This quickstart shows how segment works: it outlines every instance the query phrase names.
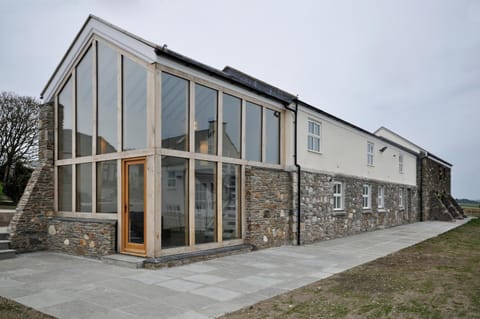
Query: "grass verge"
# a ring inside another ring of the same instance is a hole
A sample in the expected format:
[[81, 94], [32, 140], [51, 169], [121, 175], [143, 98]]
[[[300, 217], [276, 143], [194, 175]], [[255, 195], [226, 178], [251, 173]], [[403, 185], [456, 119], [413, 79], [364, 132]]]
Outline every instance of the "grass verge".
[[264, 301], [220, 318], [226, 319], [285, 318], [480, 318], [480, 219], [476, 219], [463, 226], [411, 247], [293, 291]]
[[42, 313], [36, 310], [0, 296], [0, 318], [5, 319], [53, 319], [56, 318]]

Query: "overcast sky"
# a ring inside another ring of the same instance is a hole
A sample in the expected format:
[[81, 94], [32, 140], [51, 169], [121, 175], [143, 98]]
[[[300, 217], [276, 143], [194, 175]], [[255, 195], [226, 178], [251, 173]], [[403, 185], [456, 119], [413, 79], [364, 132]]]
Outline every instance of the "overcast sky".
[[168, 44], [168, 48], [219, 69], [230, 65], [298, 96], [303, 100], [365, 129], [374, 131], [381, 126], [387, 127], [453, 164], [452, 192], [454, 196], [480, 199], [480, 49], [480, 1], [470, 0], [326, 1], [277, 0], [203, 1], [132, 1], [0, 0], [0, 91], [13, 91], [18, 94], [38, 97], [45, 84], [90, 13], [157, 44]]

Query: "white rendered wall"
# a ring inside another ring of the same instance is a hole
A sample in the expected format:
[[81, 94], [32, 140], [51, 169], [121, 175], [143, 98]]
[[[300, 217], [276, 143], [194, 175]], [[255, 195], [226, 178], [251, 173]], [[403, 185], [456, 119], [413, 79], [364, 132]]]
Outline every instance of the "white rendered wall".
[[421, 148], [400, 136], [393, 132], [383, 127], [380, 127], [374, 134], [388, 139], [395, 143], [400, 145], [417, 153], [421, 152], [422, 150]]
[[[307, 170], [348, 175], [388, 182], [416, 186], [416, 156], [400, 149], [371, 135], [360, 131], [301, 106], [298, 113], [298, 149], [299, 161], [303, 169]], [[309, 118], [321, 123], [321, 153], [307, 151], [308, 122]], [[374, 161], [373, 166], [367, 165], [367, 142], [374, 142]], [[404, 167], [403, 173], [399, 173], [399, 154], [403, 154]], [[379, 152], [384, 146], [388, 146], [384, 152]]]

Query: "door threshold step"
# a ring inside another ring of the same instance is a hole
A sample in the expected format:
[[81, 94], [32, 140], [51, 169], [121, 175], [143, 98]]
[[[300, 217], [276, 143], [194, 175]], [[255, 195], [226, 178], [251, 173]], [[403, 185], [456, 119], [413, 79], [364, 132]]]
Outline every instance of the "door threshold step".
[[150, 268], [148, 269], [171, 267], [217, 258], [232, 255], [250, 252], [254, 249], [254, 246], [249, 244], [241, 244], [235, 245], [191, 252], [146, 259], [144, 263], [144, 268]]
[[3, 249], [5, 250], [0, 250], [0, 260], [6, 259], [13, 258], [16, 256], [16, 251], [11, 249]]
[[146, 258], [128, 255], [122, 254], [113, 254], [111, 255], [104, 256], [100, 259], [105, 263], [124, 267], [137, 269], [139, 268], [143, 268]]

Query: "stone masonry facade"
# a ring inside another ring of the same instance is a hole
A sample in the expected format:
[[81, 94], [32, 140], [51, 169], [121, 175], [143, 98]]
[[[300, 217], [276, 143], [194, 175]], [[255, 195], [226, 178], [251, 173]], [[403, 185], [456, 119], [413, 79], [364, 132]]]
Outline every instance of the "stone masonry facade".
[[79, 218], [68, 218], [54, 217], [49, 220], [48, 233], [48, 246], [49, 250], [82, 256], [97, 257], [115, 253], [116, 249], [116, 220], [103, 220]]
[[[306, 172], [302, 172], [301, 179], [301, 243], [310, 243], [321, 240], [326, 240], [355, 234], [419, 221], [417, 191], [415, 186], [385, 183], [377, 181], [341, 175], [334, 175]], [[333, 188], [334, 182], [341, 182], [343, 187], [343, 210], [333, 210]], [[371, 186], [371, 207], [367, 209], [362, 208], [362, 190], [364, 183]], [[384, 209], [378, 209], [378, 192], [379, 186], [384, 186]], [[400, 189], [403, 189], [404, 206], [400, 208]]]
[[292, 178], [291, 173], [286, 171], [261, 168], [247, 167], [245, 173], [245, 191], [246, 195], [245, 202], [246, 235], [245, 240], [248, 243], [253, 245], [257, 248], [265, 248], [290, 244], [292, 240], [292, 216], [293, 212], [292, 201]]
[[32, 173], [31, 177], [23, 194], [18, 204], [16, 212], [10, 223], [10, 233], [11, 247], [19, 252], [27, 252], [31, 251], [44, 250], [48, 248], [47, 239], [47, 235], [48, 217], [53, 215], [54, 205], [54, 168], [53, 163], [54, 155], [54, 108], [53, 104], [46, 104], [41, 106], [39, 118], [39, 164]]
[[451, 195], [451, 169], [443, 164], [426, 157], [420, 158], [421, 168], [421, 179], [422, 199], [423, 213], [422, 220], [440, 220], [447, 221], [464, 218], [465, 216], [463, 211]]
[[98, 257], [115, 252], [116, 238], [116, 221], [90, 220], [82, 220], [66, 218], [54, 218], [54, 203], [55, 199], [54, 188], [54, 104], [43, 104], [40, 109], [39, 126], [39, 164], [33, 172], [25, 190], [17, 206], [16, 212], [9, 223], [11, 247], [18, 252], [29, 252], [49, 249], [70, 254]]

